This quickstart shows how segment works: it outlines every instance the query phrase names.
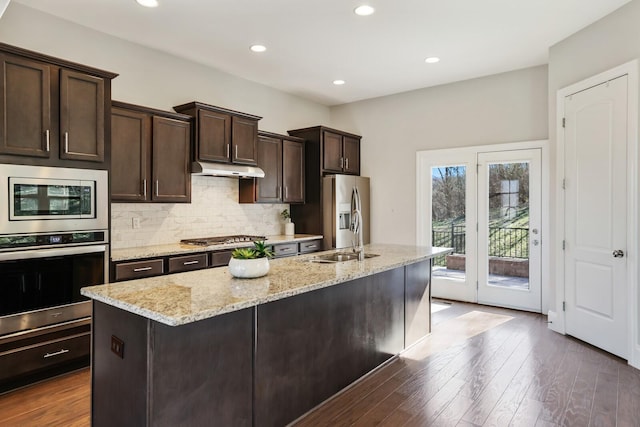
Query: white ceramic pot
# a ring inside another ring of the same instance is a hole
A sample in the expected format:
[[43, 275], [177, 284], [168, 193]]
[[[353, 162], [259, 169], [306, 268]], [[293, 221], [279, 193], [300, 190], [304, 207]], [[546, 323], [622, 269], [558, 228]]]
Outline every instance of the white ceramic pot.
[[269, 262], [268, 258], [264, 257], [263, 258], [247, 259], [241, 259], [231, 258], [228, 265], [228, 269], [231, 275], [238, 278], [255, 278], [265, 276], [269, 270]]
[[289, 236], [293, 236], [295, 233], [295, 224], [291, 222], [287, 222], [286, 224], [285, 222], [285, 235]]

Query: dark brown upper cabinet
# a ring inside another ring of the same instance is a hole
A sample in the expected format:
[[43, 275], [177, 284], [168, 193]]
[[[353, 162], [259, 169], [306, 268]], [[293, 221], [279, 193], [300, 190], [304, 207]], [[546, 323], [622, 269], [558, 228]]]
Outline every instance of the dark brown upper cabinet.
[[261, 117], [222, 108], [198, 102], [193, 102], [174, 107], [175, 112], [190, 115], [194, 121], [194, 148], [193, 152], [194, 160], [207, 162], [230, 163], [253, 165], [257, 165], [257, 144], [258, 122]]
[[145, 107], [114, 101], [112, 107], [112, 154], [111, 193], [112, 201], [121, 202], [156, 202], [189, 203], [191, 199], [190, 151], [191, 143], [191, 128], [189, 116], [157, 110]]
[[109, 114], [111, 91], [111, 80], [116, 74], [73, 63], [0, 43], [0, 162], [39, 165], [81, 167], [105, 169], [109, 167]]
[[265, 178], [241, 179], [239, 185], [239, 202], [244, 203], [304, 203], [305, 199], [304, 186], [304, 140], [298, 138], [262, 131], [258, 131], [257, 164], [265, 173]]
[[360, 148], [361, 136], [356, 135], [322, 126], [287, 131], [290, 135], [302, 138], [306, 140], [306, 166], [309, 171], [315, 170], [319, 173], [313, 173], [314, 176], [319, 176], [336, 173], [345, 174], [360, 175]]

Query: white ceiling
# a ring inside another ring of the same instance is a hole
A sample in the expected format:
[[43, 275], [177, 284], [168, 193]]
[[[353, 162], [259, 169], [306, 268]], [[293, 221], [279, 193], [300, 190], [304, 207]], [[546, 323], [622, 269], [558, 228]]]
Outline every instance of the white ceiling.
[[[133, 0], [12, 0], [19, 3], [112, 35], [208, 65], [235, 75], [328, 105], [334, 105], [544, 64], [550, 46], [608, 14], [631, 0], [304, 0], [159, 0], [160, 6], [154, 9], [143, 8]], [[353, 14], [353, 8], [364, 3], [374, 6], [377, 12], [367, 18]], [[252, 53], [248, 48], [255, 43], [266, 45], [268, 50], [261, 54]], [[437, 64], [425, 64], [424, 58], [437, 55], [442, 60]], [[334, 79], [346, 80], [345, 86], [333, 86]]]

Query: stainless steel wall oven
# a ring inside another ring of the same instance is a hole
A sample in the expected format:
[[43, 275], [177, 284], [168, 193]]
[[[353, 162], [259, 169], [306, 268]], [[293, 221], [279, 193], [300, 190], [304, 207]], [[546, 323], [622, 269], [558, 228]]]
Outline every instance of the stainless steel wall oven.
[[108, 279], [109, 236], [108, 229], [108, 171], [0, 164], [0, 392], [74, 364], [88, 364], [90, 351], [90, 326], [91, 302], [80, 295], [80, 288], [105, 283]]

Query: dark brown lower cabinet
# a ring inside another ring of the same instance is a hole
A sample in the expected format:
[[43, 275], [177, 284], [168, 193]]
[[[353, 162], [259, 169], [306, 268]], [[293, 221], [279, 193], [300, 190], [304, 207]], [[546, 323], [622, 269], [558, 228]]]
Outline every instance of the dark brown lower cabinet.
[[[171, 327], [98, 302], [94, 302], [93, 323], [93, 391], [92, 422], [94, 426], [141, 426], [209, 425], [234, 426], [282, 426], [294, 420], [389, 359], [429, 332], [430, 304], [430, 261], [424, 261], [325, 288], [181, 326]], [[110, 348], [114, 336], [124, 343], [122, 357]], [[190, 289], [184, 288], [184, 298], [176, 298], [175, 304], [191, 304]]]

